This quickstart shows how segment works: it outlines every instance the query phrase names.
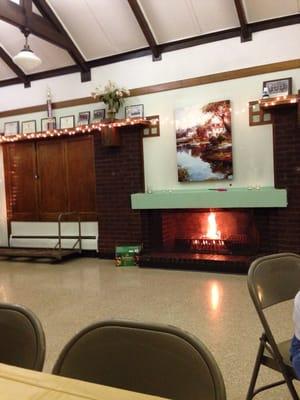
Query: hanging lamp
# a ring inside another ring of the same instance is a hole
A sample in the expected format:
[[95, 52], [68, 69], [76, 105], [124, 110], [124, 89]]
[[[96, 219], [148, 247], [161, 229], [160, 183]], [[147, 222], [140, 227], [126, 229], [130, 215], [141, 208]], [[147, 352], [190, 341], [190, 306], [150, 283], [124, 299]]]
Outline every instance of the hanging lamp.
[[24, 47], [17, 55], [13, 57], [13, 61], [24, 70], [28, 70], [30, 71], [34, 69], [39, 66], [42, 62], [40, 58], [32, 51], [28, 43], [28, 37], [30, 33], [30, 32], [26, 27], [23, 33], [25, 37], [25, 42]]

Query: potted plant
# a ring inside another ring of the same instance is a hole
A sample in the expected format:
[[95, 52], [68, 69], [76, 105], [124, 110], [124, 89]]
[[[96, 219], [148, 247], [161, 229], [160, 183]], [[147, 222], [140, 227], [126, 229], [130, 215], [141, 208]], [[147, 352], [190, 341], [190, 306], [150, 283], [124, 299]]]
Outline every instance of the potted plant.
[[127, 89], [118, 87], [114, 82], [111, 81], [110, 80], [103, 90], [99, 87], [96, 87], [95, 91], [91, 92], [92, 97], [98, 99], [108, 106], [107, 115], [108, 119], [115, 119], [116, 114], [124, 103], [125, 99], [124, 98], [130, 95], [130, 91]]

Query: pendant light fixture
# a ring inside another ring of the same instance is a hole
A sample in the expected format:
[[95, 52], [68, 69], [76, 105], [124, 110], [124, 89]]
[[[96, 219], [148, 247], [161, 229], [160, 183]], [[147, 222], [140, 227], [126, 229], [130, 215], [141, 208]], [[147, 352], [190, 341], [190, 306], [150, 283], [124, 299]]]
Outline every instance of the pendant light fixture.
[[17, 55], [13, 57], [13, 61], [19, 66], [26, 71], [26, 70], [30, 71], [34, 69], [40, 65], [42, 61], [41, 60], [30, 48], [29, 44], [28, 43], [28, 37], [30, 33], [29, 29], [25, 28], [23, 32], [23, 33], [25, 37], [25, 43], [24, 47]]

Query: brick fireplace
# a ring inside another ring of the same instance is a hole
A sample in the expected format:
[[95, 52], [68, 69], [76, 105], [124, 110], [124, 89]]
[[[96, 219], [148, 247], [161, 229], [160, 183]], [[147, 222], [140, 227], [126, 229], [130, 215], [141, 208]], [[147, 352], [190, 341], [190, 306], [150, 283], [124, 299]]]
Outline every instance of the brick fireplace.
[[200, 210], [176, 210], [162, 211], [161, 218], [162, 227], [157, 229], [162, 230], [162, 248], [165, 251], [178, 252], [185, 252], [193, 254], [220, 254], [243, 255], [250, 255], [257, 251], [259, 240], [258, 234], [253, 217], [252, 210], [214, 209], [204, 209]]
[[210, 210], [206, 209], [188, 210], [151, 210], [145, 213], [148, 218], [148, 239], [145, 244], [145, 251], [141, 261], [143, 266], [189, 266], [198, 268], [246, 270], [252, 259], [260, 255], [275, 252], [300, 252], [300, 137], [298, 115], [298, 104], [293, 104], [277, 106], [272, 108], [273, 121], [275, 188], [282, 189], [287, 189], [288, 199], [288, 207], [260, 207], [232, 209], [220, 209], [214, 210], [221, 235], [209, 240], [207, 245], [202, 246], [207, 236], [207, 221]]
[[[105, 149], [100, 146], [96, 149], [97, 181], [97, 202], [100, 221], [99, 246], [101, 256], [113, 256], [116, 244], [143, 243], [142, 266], [178, 267], [183, 268], [189, 266], [200, 268], [247, 269], [251, 260], [262, 254], [285, 251], [300, 252], [300, 136], [298, 120], [298, 103], [272, 107], [274, 155], [275, 189], [287, 189], [288, 207], [267, 206], [245, 207], [240, 206], [204, 208], [168, 209], [164, 207], [157, 209], [132, 210], [128, 196], [133, 193], [144, 193], [142, 142], [142, 136], [139, 130], [124, 132], [121, 147], [117, 149]], [[207, 223], [210, 211], [214, 213], [220, 235], [213, 238], [207, 236]]]

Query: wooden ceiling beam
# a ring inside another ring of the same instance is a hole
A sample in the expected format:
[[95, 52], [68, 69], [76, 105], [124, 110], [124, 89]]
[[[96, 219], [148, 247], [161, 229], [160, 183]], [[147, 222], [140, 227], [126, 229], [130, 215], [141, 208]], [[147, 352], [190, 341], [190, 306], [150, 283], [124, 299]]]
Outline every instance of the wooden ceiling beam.
[[251, 41], [252, 39], [252, 33], [246, 17], [245, 10], [241, 0], [234, 0], [235, 6], [238, 16], [241, 28], [241, 42]]
[[90, 69], [81, 53], [76, 46], [64, 27], [57, 17], [52, 9], [45, 0], [33, 0], [34, 4], [42, 15], [44, 16], [57, 32], [64, 36], [65, 40], [69, 43], [68, 52], [75, 62], [79, 66], [81, 73], [81, 81], [83, 82], [91, 80], [91, 74]]
[[7, 52], [0, 46], [0, 57], [6, 64], [17, 76], [24, 84], [25, 89], [26, 88], [31, 86], [29, 77], [25, 75], [21, 68], [20, 68], [15, 64], [13, 60]]
[[[240, 28], [232, 28], [226, 30], [176, 41], [159, 45], [159, 47], [162, 53], [174, 51], [204, 44], [232, 38], [240, 36]], [[88, 66], [92, 68], [147, 56], [152, 53], [150, 47], [144, 48], [93, 60], [87, 62]], [[293, 15], [255, 22], [249, 24], [252, 32], [260, 32], [266, 30], [292, 25], [300, 23], [300, 14], [293, 14]], [[79, 72], [78, 64], [57, 69], [40, 72], [29, 75], [30, 81], [33, 81], [75, 73]], [[2, 87], [22, 83], [21, 79], [17, 78], [10, 78], [12, 79], [0, 80], [0, 87]], [[266, 73], [271, 71], [256, 71], [255, 74]], [[280, 69], [281, 70], [290, 69], [287, 65]], [[297, 68], [299, 68], [298, 59], [297, 61]]]
[[[31, 33], [51, 43], [64, 49], [69, 49], [70, 43], [66, 40], [65, 36], [56, 30], [42, 17], [36, 14], [32, 13], [28, 15], [25, 14], [25, 9], [9, 0], [1, 0], [0, 15], [0, 19], [4, 21], [17, 27], [23, 31], [27, 28], [29, 29]], [[26, 0], [21, 3], [26, 4]]]
[[252, 32], [257, 32], [265, 30], [277, 28], [290, 25], [299, 24], [300, 22], [300, 13], [296, 13], [298, 14], [294, 14], [282, 17], [279, 17], [267, 20], [263, 20], [252, 23], [249, 24]]
[[140, 27], [143, 33], [145, 38], [149, 45], [151, 49], [153, 57], [153, 60], [156, 61], [161, 60], [161, 52], [148, 23], [140, 6], [137, 0], [128, 0], [129, 5], [131, 8]]
[[20, 2], [20, 6], [23, 7], [26, 16], [29, 17], [31, 16], [33, 12], [32, 9], [32, 0], [23, 0]]

